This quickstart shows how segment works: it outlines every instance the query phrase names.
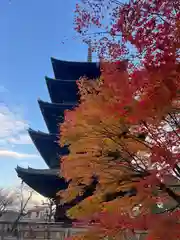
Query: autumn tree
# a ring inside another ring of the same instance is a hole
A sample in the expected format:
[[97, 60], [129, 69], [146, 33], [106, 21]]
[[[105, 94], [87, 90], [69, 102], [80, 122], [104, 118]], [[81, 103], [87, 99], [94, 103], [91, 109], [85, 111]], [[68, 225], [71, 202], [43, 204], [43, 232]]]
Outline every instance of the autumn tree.
[[135, 60], [134, 64], [142, 66], [142, 64], [149, 65], [153, 64], [158, 65], [167, 61], [171, 62], [175, 52], [179, 47], [179, 29], [180, 7], [179, 0], [131, 0], [127, 1], [111, 0], [82, 0], [81, 3], [76, 5], [75, 16], [75, 30], [82, 36], [85, 41], [90, 37], [94, 46], [94, 50], [97, 51], [100, 57], [111, 59], [111, 60], [128, 58], [132, 62]]
[[[153, 229], [161, 220], [179, 217], [179, 213], [178, 209], [180, 202], [180, 197], [175, 185], [180, 175], [178, 163], [179, 157], [179, 141], [178, 112], [179, 107], [174, 94], [172, 101], [167, 99], [167, 104], [159, 106], [150, 105], [153, 99], [149, 99], [149, 87], [155, 87], [147, 82], [145, 87], [142, 81], [143, 90], [142, 95], [137, 90], [137, 85], [133, 86], [129, 79], [127, 72], [115, 74], [114, 68], [110, 79], [112, 79], [114, 74], [121, 79], [122, 87], [118, 91], [119, 95], [115, 95], [117, 90], [117, 86], [110, 85], [105, 81], [109, 79], [109, 73], [104, 73], [104, 82], [80, 82], [82, 85], [82, 102], [73, 112], [66, 112], [66, 119], [61, 129], [61, 134], [62, 144], [69, 144], [70, 154], [63, 159], [63, 172], [65, 177], [71, 181], [67, 192], [63, 193], [67, 201], [69, 201], [77, 196], [83, 194], [84, 187], [91, 184], [93, 177], [98, 178], [98, 183], [94, 192], [91, 197], [85, 199], [69, 211], [70, 215], [75, 218], [89, 223], [93, 221], [98, 224], [98, 230], [103, 228], [102, 236], [116, 233], [118, 234], [125, 229], [133, 231], [139, 229]], [[158, 216], [154, 217], [153, 208], [160, 203], [164, 204], [161, 210], [160, 208]], [[138, 93], [138, 100], [135, 99], [134, 94], [135, 86]], [[165, 94], [165, 90], [161, 88], [162, 94]], [[162, 95], [157, 100], [162, 101]], [[149, 76], [149, 81], [153, 80]], [[174, 239], [178, 239], [176, 234]]]
[[[80, 95], [80, 104], [72, 111], [65, 111], [65, 121], [61, 127], [61, 140], [60, 144], [69, 146], [70, 154], [64, 157], [62, 163], [62, 171], [64, 175], [70, 182], [68, 189], [61, 194], [67, 202], [84, 194], [85, 187], [91, 185], [94, 179], [98, 180], [94, 185], [94, 189], [90, 196], [83, 199], [68, 212], [71, 217], [83, 222], [83, 224], [89, 227], [89, 231], [84, 235], [84, 239], [103, 239], [107, 237], [114, 239], [122, 239], [125, 235], [129, 236], [134, 234], [139, 230], [148, 230], [147, 239], [170, 239], [175, 240], [180, 239], [180, 213], [179, 209], [180, 201], [179, 181], [180, 177], [180, 158], [179, 97], [180, 90], [179, 37], [179, 6], [178, 1], [144, 1], [138, 0], [123, 4], [118, 3], [116, 7], [111, 9], [113, 22], [107, 22], [110, 36], [106, 40], [106, 49], [103, 44], [104, 38], [100, 39], [101, 44], [98, 48], [101, 52], [101, 67], [102, 73], [100, 79], [94, 80], [81, 79], [78, 83]], [[87, 29], [92, 22], [99, 27], [103, 26], [100, 20], [104, 21], [101, 6], [106, 7], [105, 1], [101, 0], [94, 5], [92, 1], [85, 1], [91, 9], [88, 11], [77, 6], [77, 30], [82, 33], [84, 28]], [[121, 35], [121, 41], [115, 43], [109, 38]], [[128, 51], [128, 44], [134, 45], [133, 54]]]

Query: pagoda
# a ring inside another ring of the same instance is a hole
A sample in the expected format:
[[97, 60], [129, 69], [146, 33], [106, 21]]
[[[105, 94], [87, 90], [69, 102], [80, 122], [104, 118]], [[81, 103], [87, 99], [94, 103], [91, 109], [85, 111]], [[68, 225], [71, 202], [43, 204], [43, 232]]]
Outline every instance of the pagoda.
[[50, 96], [51, 102], [47, 102], [40, 100], [38, 100], [39, 107], [47, 127], [48, 133], [31, 129], [28, 130], [29, 135], [37, 149], [47, 165], [47, 169], [34, 169], [29, 167], [27, 169], [17, 166], [16, 171], [19, 178], [33, 189], [45, 197], [54, 200], [56, 207], [55, 221], [66, 222], [70, 221], [66, 216], [66, 211], [92, 193], [94, 185], [88, 186], [83, 196], [78, 197], [69, 203], [62, 204], [59, 197], [57, 197], [57, 192], [65, 189], [68, 187], [68, 183], [61, 175], [61, 157], [68, 154], [68, 148], [58, 146], [59, 132], [59, 127], [64, 120], [64, 111], [73, 109], [79, 102], [78, 90], [76, 82], [79, 78], [84, 76], [91, 79], [99, 78], [100, 74], [100, 68], [98, 62], [92, 62], [91, 50], [89, 48], [87, 62], [80, 62], [64, 61], [51, 58], [52, 65], [54, 73], [54, 79], [47, 77], [45, 79], [48, 90]]

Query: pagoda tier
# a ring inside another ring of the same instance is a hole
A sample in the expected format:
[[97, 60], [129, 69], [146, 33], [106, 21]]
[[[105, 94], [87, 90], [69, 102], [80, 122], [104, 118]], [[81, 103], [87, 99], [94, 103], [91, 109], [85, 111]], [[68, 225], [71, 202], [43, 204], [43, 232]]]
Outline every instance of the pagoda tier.
[[92, 79], [94, 78], [98, 78], [100, 75], [100, 67], [98, 62], [75, 62], [58, 60], [53, 58], [51, 58], [53, 68], [55, 77], [56, 79], [71, 80], [77, 80], [81, 77], [85, 76]]
[[67, 110], [71, 110], [76, 106], [75, 102], [74, 104], [69, 104], [64, 103], [58, 104], [51, 104], [53, 103], [44, 102], [40, 100], [38, 100], [39, 105], [44, 119], [46, 123], [48, 129], [51, 134], [58, 134], [59, 132], [59, 124], [61, 124], [64, 120], [64, 111]]
[[60, 168], [60, 162], [61, 156], [67, 155], [69, 152], [67, 147], [65, 147], [61, 148], [58, 144], [58, 138], [56, 135], [44, 133], [39, 131], [35, 131], [31, 129], [28, 130], [28, 131], [31, 138], [34, 144], [42, 157], [48, 166], [48, 167], [52, 169], [56, 168]]
[[68, 184], [65, 180], [65, 179], [60, 177], [59, 174], [59, 168], [57, 169], [35, 169], [31, 168], [25, 169], [18, 166], [16, 169], [18, 176], [19, 177], [28, 185], [33, 189], [45, 197], [55, 199], [56, 197], [57, 192], [59, 191], [67, 188]]
[[78, 90], [77, 84], [75, 80], [66, 80], [68, 81], [62, 80], [56, 80], [51, 78], [45, 77], [48, 90], [52, 103], [65, 103], [63, 102], [70, 103], [76, 103], [79, 101]]
[[[65, 181], [65, 179], [59, 175], [59, 169], [35, 169], [28, 167], [27, 169], [17, 166], [16, 171], [19, 177], [28, 185], [33, 189], [45, 197], [55, 199], [57, 196], [58, 191], [62, 190], [67, 189], [69, 183]], [[70, 208], [75, 205], [77, 204], [86, 198], [92, 195], [92, 194], [95, 190], [96, 189], [97, 181], [96, 179], [92, 179], [92, 183], [88, 186], [84, 186], [84, 192], [83, 194], [78, 196], [74, 199], [69, 202], [67, 202], [63, 204], [65, 208]]]
[[39, 106], [46, 124], [49, 131], [49, 134], [29, 129], [29, 134], [35, 146], [50, 169], [34, 169], [30, 168], [26, 169], [19, 167], [15, 168], [19, 177], [28, 185], [33, 189], [42, 195], [49, 198], [55, 199], [56, 205], [55, 221], [68, 221], [68, 219], [65, 215], [67, 210], [92, 194], [96, 187], [97, 182], [93, 181], [91, 185], [85, 187], [83, 195], [78, 197], [67, 203], [63, 204], [59, 197], [57, 197], [57, 192], [67, 188], [68, 184], [65, 179], [59, 176], [61, 161], [60, 163], [61, 156], [68, 154], [68, 148], [62, 148], [57, 144], [59, 133], [59, 126], [64, 120], [64, 110], [71, 110], [76, 107], [79, 101], [78, 90], [76, 82], [79, 78], [85, 76], [91, 79], [97, 79], [100, 75], [100, 68], [98, 63], [84, 62], [71, 62], [58, 60], [51, 58], [54, 74], [56, 79], [53, 79], [46, 77], [46, 83], [52, 103], [50, 103], [38, 100]]

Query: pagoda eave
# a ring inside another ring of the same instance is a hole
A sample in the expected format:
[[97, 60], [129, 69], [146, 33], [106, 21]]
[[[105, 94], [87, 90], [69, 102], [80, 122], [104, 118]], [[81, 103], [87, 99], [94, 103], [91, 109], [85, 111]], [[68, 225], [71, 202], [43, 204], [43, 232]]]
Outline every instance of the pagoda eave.
[[68, 183], [65, 180], [65, 179], [58, 176], [58, 169], [52, 171], [52, 169], [38, 169], [40, 170], [30, 168], [26, 169], [17, 166], [16, 171], [18, 175], [26, 184], [39, 193], [45, 197], [52, 198], [56, 198], [56, 193], [57, 195], [58, 191], [65, 189], [68, 187]]
[[72, 104], [62, 103], [61, 104], [51, 103], [45, 102], [39, 99], [38, 102], [41, 112], [46, 123], [48, 129], [51, 134], [59, 134], [59, 126], [64, 120], [64, 111], [67, 110], [71, 110], [77, 105], [74, 103], [75, 104], [71, 103]]
[[75, 103], [77, 104], [79, 100], [78, 89], [78, 88], [77, 84], [75, 80], [66, 80], [68, 81], [62, 80], [55, 80], [51, 78], [45, 77], [46, 83], [48, 90], [52, 103]]
[[58, 60], [54, 58], [51, 58], [52, 66], [53, 66], [54, 74], [56, 79], [73, 80], [77, 80], [81, 77], [85, 76], [88, 78], [95, 79], [99, 77], [100, 75], [100, 67], [98, 62], [77, 62]]
[[69, 152], [68, 148], [66, 147], [60, 147], [58, 143], [59, 139], [59, 137], [58, 136], [53, 134], [49, 134], [33, 130], [34, 129], [29, 129], [28, 131], [31, 139], [42, 157], [48, 166], [48, 167], [53, 168], [59, 168], [60, 166], [60, 161], [61, 157], [68, 154]]

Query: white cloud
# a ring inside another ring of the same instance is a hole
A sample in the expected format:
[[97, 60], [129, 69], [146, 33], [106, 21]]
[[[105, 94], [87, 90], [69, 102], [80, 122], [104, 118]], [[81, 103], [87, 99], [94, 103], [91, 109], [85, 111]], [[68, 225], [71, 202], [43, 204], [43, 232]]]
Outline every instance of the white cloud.
[[[47, 202], [47, 199], [38, 193], [36, 192], [27, 185], [25, 184], [24, 183], [22, 187], [22, 185], [14, 186], [10, 189], [7, 189], [6, 192], [12, 196], [13, 198], [14, 196], [14, 201], [11, 207], [11, 209], [13, 209], [19, 211], [20, 209], [20, 204], [23, 196], [23, 205], [25, 204], [27, 200], [29, 199], [27, 206], [26, 205], [26, 210], [33, 208], [34, 206], [38, 206], [42, 205], [43, 202]], [[30, 200], [29, 197], [29, 196], [31, 196]]]
[[35, 159], [40, 157], [39, 155], [35, 153], [36, 154], [27, 153], [26, 150], [20, 150], [19, 146], [17, 151], [16, 149], [17, 145], [28, 145], [32, 144], [32, 142], [27, 132], [28, 124], [24, 119], [22, 114], [21, 109], [15, 108], [13, 108], [13, 112], [9, 107], [2, 103], [0, 103], [0, 158], [11, 158], [21, 160], [21, 161], [25, 159]]
[[28, 125], [27, 123], [19, 113], [11, 111], [7, 106], [1, 103], [0, 104], [0, 146], [4, 146], [6, 144], [32, 144], [32, 142], [27, 132]]
[[39, 158], [39, 155], [35, 154], [22, 153], [9, 150], [6, 150], [0, 149], [0, 157], [9, 157], [17, 159], [22, 159], [29, 158], [33, 159], [31, 158]]
[[[32, 207], [36, 205], [41, 205], [43, 201], [44, 203], [46, 199], [46, 198], [41, 195], [33, 190], [33, 189], [28, 186], [29, 185], [24, 184], [22, 191], [23, 195], [23, 197], [25, 203], [31, 194], [31, 197], [28, 203], [28, 207], [27, 205], [28, 209], [30, 207]], [[17, 192], [20, 191], [20, 187], [19, 186], [19, 190], [16, 190]], [[21, 194], [21, 192], [18, 193]]]
[[[41, 202], [46, 202], [46, 198], [34, 191], [33, 190], [32, 196], [28, 204], [28, 208], [34, 207], [36, 205], [40, 205], [43, 203]], [[29, 195], [29, 192], [28, 191], [24, 191], [24, 198], [27, 199]]]
[[15, 138], [16, 137], [10, 137], [8, 140], [9, 143], [16, 144], [32, 144], [32, 141], [28, 134], [23, 134], [19, 135], [19, 136]]

